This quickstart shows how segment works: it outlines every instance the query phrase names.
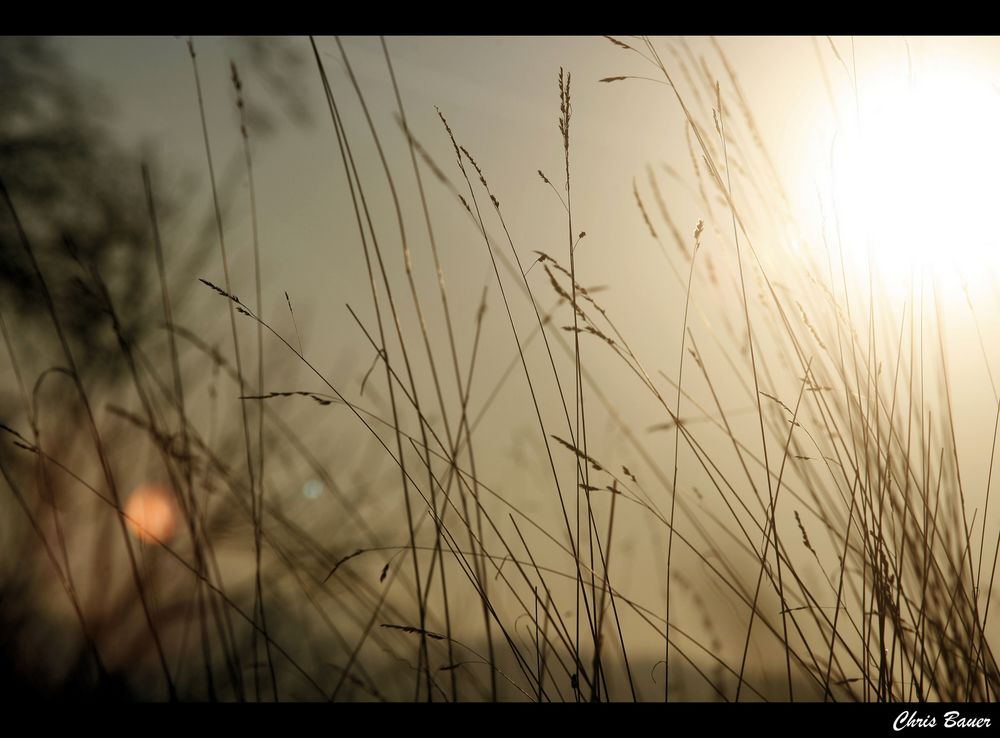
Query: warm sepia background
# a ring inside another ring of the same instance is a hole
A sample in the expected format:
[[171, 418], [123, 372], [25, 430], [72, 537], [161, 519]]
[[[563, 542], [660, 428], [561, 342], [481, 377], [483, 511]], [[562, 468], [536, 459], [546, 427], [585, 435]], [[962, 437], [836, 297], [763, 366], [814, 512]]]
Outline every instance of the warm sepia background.
[[73, 698], [222, 700], [991, 700], [999, 687], [991, 612], [999, 517], [989, 497], [998, 406], [1000, 131], [1000, 40], [985, 38], [316, 37], [264, 38], [0, 38], [0, 246], [2, 526], [0, 530], [0, 678], [10, 690]]

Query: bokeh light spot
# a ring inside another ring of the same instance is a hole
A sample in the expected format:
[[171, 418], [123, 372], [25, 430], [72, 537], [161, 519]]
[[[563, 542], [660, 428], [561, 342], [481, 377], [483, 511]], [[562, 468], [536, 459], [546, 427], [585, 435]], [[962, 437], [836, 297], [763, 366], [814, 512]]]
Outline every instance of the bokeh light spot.
[[155, 484], [142, 484], [131, 493], [125, 506], [126, 522], [129, 529], [137, 538], [148, 543], [164, 543], [170, 540], [176, 531], [179, 516], [173, 496], [168, 488]]

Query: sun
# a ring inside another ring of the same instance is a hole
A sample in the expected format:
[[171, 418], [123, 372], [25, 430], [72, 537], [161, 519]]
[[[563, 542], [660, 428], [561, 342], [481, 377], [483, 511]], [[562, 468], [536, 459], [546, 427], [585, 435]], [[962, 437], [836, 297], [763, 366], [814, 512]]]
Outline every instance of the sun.
[[984, 68], [954, 54], [926, 58], [923, 63], [888, 64], [866, 70], [846, 85], [848, 92], [840, 96], [837, 127], [830, 133], [828, 155], [830, 218], [846, 257], [872, 267], [884, 282], [899, 284], [918, 273], [963, 282], [974, 279], [997, 266], [1000, 249], [1000, 229], [995, 217], [1000, 199], [1000, 91]]

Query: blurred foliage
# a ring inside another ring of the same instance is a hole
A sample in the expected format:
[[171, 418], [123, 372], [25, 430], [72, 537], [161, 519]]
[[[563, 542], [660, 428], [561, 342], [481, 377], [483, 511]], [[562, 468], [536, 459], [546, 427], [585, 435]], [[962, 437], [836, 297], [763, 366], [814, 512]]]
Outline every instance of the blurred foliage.
[[[138, 162], [100, 128], [98, 115], [102, 101], [98, 91], [79, 78], [49, 40], [30, 37], [0, 37], [0, 160], [0, 174], [36, 254], [71, 341], [86, 348], [86, 367], [91, 370], [108, 368], [117, 346], [101, 315], [101, 303], [92, 290], [82, 288], [83, 272], [70, 253], [74, 251], [82, 264], [92, 265], [107, 279], [122, 315], [135, 316], [153, 277], [153, 260], [137, 253], [146, 246], [149, 222], [141, 191]], [[18, 235], [10, 208], [3, 202], [0, 217], [0, 299], [12, 330], [20, 337], [51, 334], [51, 326], [31, 264]], [[139, 330], [141, 323], [131, 319], [129, 330]]]
[[[169, 289], [174, 304], [182, 304], [193, 289], [201, 289], [197, 278], [206, 259], [218, 258], [211, 199], [186, 199], [173, 193], [194, 191], [170, 184], [191, 179], [192, 172], [182, 172], [175, 161], [152, 161], [123, 143], [104, 127], [112, 108], [100, 85], [81, 76], [53, 40], [34, 37], [0, 37], [0, 178], [15, 210], [0, 196], [0, 310], [29, 393], [40, 371], [67, 364], [58, 346], [45, 296], [18, 228], [19, 220], [43, 275], [88, 393], [96, 380], [105, 384], [120, 404], [127, 404], [131, 380], [101, 292], [106, 287], [127, 341], [142, 345], [161, 328], [164, 318], [149, 209], [141, 171], [143, 161], [151, 166], [158, 225], [164, 235]], [[0, 495], [0, 551], [21, 565], [0, 570], [0, 692], [10, 697], [108, 698], [118, 701], [135, 697], [137, 687], [118, 674], [97, 670], [77, 624], [49, 619], [42, 604], [57, 578], [32, 526], [26, 525], [25, 511], [45, 522], [66, 479], [54, 476], [41, 483], [39, 458], [13, 446], [4, 435], [1, 462], [11, 490], [23, 496], [26, 511], [4, 489]], [[227, 39], [223, 44], [258, 90], [246, 110], [254, 142], [275, 134], [284, 120], [300, 126], [310, 122], [300, 80], [304, 57], [293, 42], [279, 39]], [[74, 450], [92, 454], [89, 438], [80, 435], [71, 414], [80, 409], [68, 383], [52, 383], [63, 403], [47, 389], [42, 427], [46, 452], [54, 458], [70, 458]], [[0, 350], [0, 423], [28, 434], [28, 419], [15, 415], [24, 407], [6, 348]], [[222, 200], [241, 196], [244, 177], [240, 151], [231, 175], [218, 183]], [[204, 221], [212, 226], [181, 250], [169, 235], [178, 227]], [[122, 441], [105, 428], [103, 439], [113, 447]], [[208, 187], [204, 159], [194, 174]], [[187, 51], [180, 45], [177, 53], [185, 63]], [[101, 620], [89, 612], [88, 627]], [[43, 500], [38, 487], [49, 485]], [[199, 115], [194, 102], [189, 115]]]

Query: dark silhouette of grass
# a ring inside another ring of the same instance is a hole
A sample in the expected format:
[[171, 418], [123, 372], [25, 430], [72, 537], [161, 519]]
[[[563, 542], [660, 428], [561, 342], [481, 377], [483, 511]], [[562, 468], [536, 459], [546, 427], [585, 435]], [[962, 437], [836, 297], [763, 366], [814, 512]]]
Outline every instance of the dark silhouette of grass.
[[[552, 80], [557, 99], [561, 177], [533, 179], [566, 229], [562, 247], [530, 250], [487, 161], [476, 159], [477, 132], [455, 129], [442, 109], [439, 140], [420, 142], [411, 128], [388, 41], [379, 43], [406, 156], [398, 162], [342, 41], [308, 40], [350, 204], [370, 305], [345, 305], [364, 347], [356, 379], [305, 355], [289, 292], [263, 272], [250, 100], [259, 88], [230, 65], [249, 208], [254, 300], [240, 300], [210, 138], [194, 43], [189, 45], [223, 279], [188, 273], [161, 232], [159, 166], [141, 166], [143, 243], [165, 345], [158, 354], [147, 330], [132, 329], [106, 262], [64, 233], [68, 262], [91, 307], [88, 331], [108, 333], [116, 345], [114, 380], [95, 387], [63, 319], [75, 306], [51, 291], [15, 194], [0, 180], [6, 212], [59, 359], [33, 378], [19, 360], [36, 338], [3, 306], [0, 322], [20, 409], [1, 419], [0, 474], [20, 517], [17, 551], [31, 566], [0, 581], [0, 632], [42, 632], [26, 590], [48, 584], [71, 610], [77, 651], [31, 674], [7, 638], [0, 682], [60, 695], [93, 693], [113, 699], [310, 700], [360, 699], [589, 701], [665, 699], [876, 701], [993, 700], [1000, 685], [988, 624], [999, 543], [988, 560], [995, 425], [981, 509], [961, 468], [940, 298], [932, 280], [913, 281], [903, 305], [892, 305], [872, 267], [860, 277], [848, 271], [842, 239], [802, 253], [773, 249], [758, 221], [799, 223], [729, 58], [712, 39], [723, 82], [687, 43], [610, 37], [610, 51], [642, 68], [600, 80], [665, 95], [680, 109], [692, 171], [632, 180], [639, 230], [655, 250], [654, 268], [677, 310], [645, 316], [661, 337], [668, 328], [672, 374], [638, 349], [636, 330], [585, 277], [594, 240], [573, 196], [592, 184], [576, 174], [573, 101], [593, 91], [561, 68]], [[179, 529], [171, 539], [142, 544], [129, 534], [120, 481], [140, 442], [177, 496]], [[475, 306], [456, 299], [438, 218], [468, 225], [490, 282]], [[178, 320], [177, 272], [228, 312], [232, 353]], [[40, 392], [66, 378], [73, 391], [62, 410], [75, 419], [90, 445], [60, 446], [46, 432], [56, 396]], [[480, 428], [485, 416], [500, 412], [530, 427], [516, 440], [532, 460], [523, 461]], [[528, 489], [503, 487], [483, 472], [498, 458], [516, 475], [536, 464], [545, 471]], [[322, 512], [302, 512], [284, 491], [305, 471], [313, 476]], [[329, 456], [305, 436], [330, 416], [346, 429]], [[698, 210], [685, 237], [682, 216], [667, 187], [683, 186]], [[293, 326], [287, 336], [267, 304], [268, 294], [283, 295]], [[242, 362], [242, 329], [255, 331], [256, 370]], [[485, 317], [495, 293], [503, 306], [499, 336]], [[239, 416], [215, 418], [219, 398], [239, 402]], [[992, 374], [973, 300], [966, 294], [990, 381]], [[655, 420], [629, 416], [637, 395]], [[634, 543], [646, 525], [654, 561]], [[485, 352], [508, 360], [487, 372]], [[446, 167], [434, 158], [439, 148], [455, 154]]]

